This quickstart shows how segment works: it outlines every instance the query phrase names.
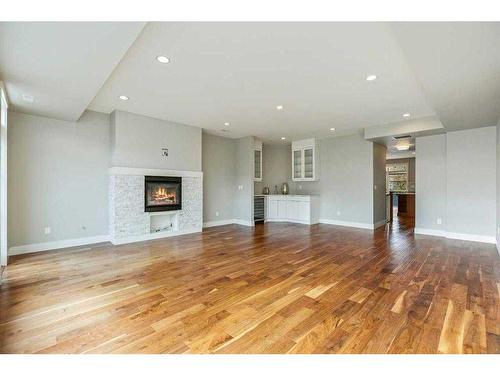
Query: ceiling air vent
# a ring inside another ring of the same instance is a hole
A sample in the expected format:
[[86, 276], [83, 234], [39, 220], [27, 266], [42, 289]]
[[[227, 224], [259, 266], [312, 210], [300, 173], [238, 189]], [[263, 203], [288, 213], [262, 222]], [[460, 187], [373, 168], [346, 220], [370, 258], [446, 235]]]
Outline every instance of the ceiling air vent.
[[411, 135], [404, 135], [400, 136], [393, 136], [393, 139], [398, 140], [411, 138]]

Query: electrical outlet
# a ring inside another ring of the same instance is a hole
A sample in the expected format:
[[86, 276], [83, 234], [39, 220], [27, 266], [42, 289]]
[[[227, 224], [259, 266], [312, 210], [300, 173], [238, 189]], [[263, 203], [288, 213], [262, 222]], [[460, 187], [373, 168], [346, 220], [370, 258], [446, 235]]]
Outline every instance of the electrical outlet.
[[45, 235], [47, 235], [51, 233], [51, 227], [45, 227], [44, 230]]
[[437, 218], [437, 224], [440, 225], [442, 224], [442, 219], [441, 218]]
[[374, 185], [374, 190], [377, 190], [377, 185]]
[[219, 211], [215, 211], [217, 212], [215, 214], [217, 218], [219, 215]]
[[300, 190], [302, 190], [302, 185], [299, 185], [298, 188]]
[[241, 190], [243, 190], [243, 185], [238, 185], [238, 189]]
[[341, 214], [341, 212], [339, 211], [337, 211], [337, 216], [340, 216]]

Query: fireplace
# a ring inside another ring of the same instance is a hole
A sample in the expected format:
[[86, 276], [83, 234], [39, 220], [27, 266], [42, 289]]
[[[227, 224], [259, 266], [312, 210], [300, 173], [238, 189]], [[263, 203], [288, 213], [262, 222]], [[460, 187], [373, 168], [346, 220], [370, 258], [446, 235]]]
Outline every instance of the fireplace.
[[147, 176], [145, 176], [145, 212], [167, 211], [174, 210], [182, 210], [182, 205], [181, 193], [182, 189], [182, 177]]

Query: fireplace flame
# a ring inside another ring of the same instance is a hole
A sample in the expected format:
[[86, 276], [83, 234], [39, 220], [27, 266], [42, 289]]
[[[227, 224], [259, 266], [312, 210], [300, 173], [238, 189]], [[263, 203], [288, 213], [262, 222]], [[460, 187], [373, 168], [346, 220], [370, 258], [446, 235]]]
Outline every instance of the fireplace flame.
[[153, 193], [153, 198], [157, 201], [166, 201], [175, 202], [176, 198], [176, 196], [175, 192], [168, 191], [167, 189], [160, 187]]

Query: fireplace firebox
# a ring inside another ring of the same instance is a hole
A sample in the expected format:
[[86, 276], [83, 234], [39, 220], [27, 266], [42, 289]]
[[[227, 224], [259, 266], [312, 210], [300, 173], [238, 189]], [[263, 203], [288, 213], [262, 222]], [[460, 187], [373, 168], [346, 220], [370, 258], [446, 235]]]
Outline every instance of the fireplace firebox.
[[149, 176], [145, 176], [145, 212], [169, 211], [174, 210], [182, 210], [182, 199], [181, 195], [182, 189], [182, 177]]

